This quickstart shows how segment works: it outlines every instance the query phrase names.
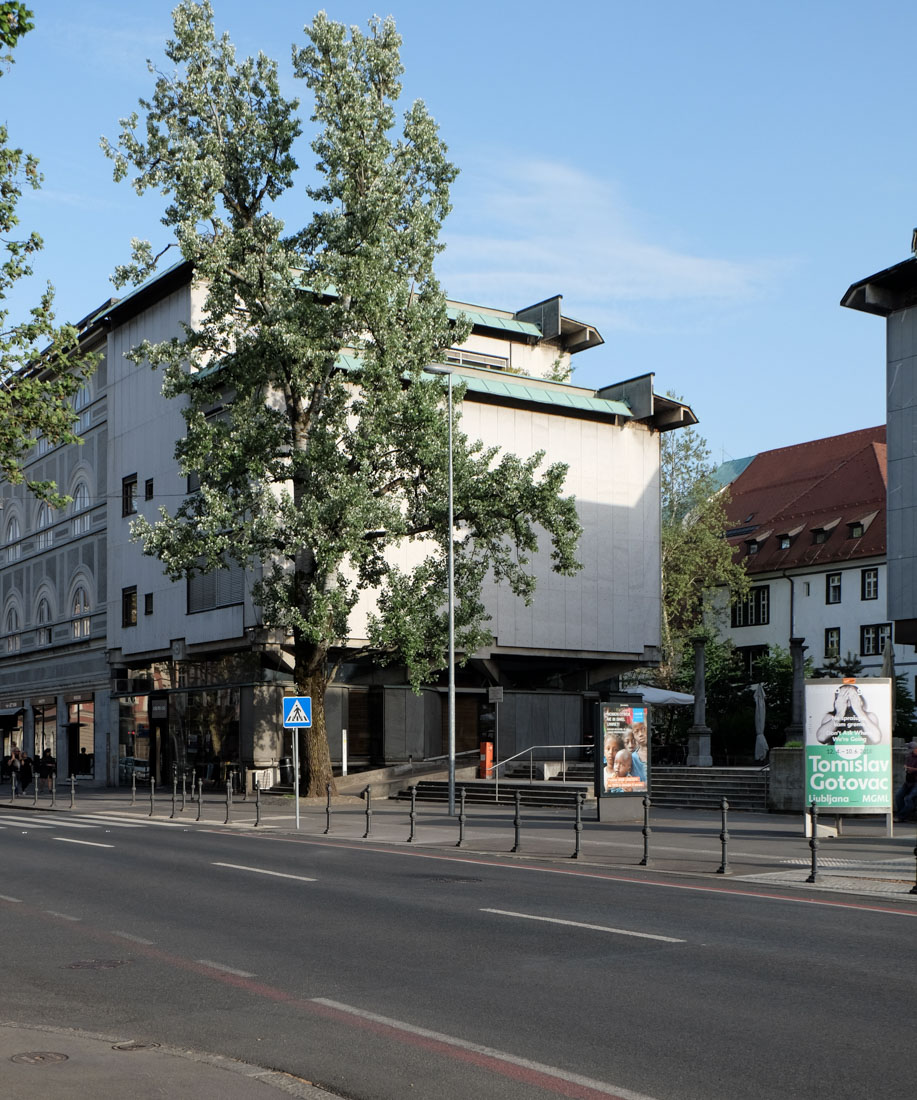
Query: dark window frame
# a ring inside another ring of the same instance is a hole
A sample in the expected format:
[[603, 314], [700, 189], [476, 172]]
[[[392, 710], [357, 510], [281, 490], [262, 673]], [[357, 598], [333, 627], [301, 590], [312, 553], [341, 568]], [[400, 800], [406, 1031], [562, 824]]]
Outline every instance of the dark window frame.
[[[861, 600], [877, 600], [879, 587], [878, 567], [870, 567], [861, 570]], [[872, 589], [872, 595], [868, 594], [871, 587]]]
[[121, 595], [121, 623], [123, 629], [137, 625], [137, 588], [136, 585], [122, 588]]
[[137, 503], [138, 475], [135, 473], [122, 478], [122, 516], [126, 517], [137, 513]]
[[842, 603], [842, 571], [827, 573], [825, 581], [825, 603], [831, 605], [836, 605]]

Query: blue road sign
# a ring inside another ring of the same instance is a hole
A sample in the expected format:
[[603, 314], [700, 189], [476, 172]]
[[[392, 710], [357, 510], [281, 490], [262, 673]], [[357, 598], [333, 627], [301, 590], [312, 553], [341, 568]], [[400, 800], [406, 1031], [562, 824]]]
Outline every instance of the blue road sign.
[[312, 702], [311, 697], [284, 696], [283, 701], [283, 728], [312, 727]]

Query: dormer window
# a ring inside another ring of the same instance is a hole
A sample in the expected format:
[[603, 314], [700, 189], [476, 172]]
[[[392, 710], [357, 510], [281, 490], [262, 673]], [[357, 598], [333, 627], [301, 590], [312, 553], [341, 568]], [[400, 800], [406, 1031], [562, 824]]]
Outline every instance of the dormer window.
[[755, 540], [749, 540], [747, 543], [747, 554], [752, 555], [757, 554], [759, 549], [759, 543]]
[[789, 549], [791, 544], [791, 540], [789, 535], [781, 535], [779, 538], [779, 549], [784, 550]]
[[813, 530], [813, 543], [818, 544], [822, 544], [826, 542], [828, 537], [829, 532], [823, 528]]
[[848, 524], [849, 532], [849, 538], [856, 539], [863, 537], [865, 530], [862, 522], [859, 521]]

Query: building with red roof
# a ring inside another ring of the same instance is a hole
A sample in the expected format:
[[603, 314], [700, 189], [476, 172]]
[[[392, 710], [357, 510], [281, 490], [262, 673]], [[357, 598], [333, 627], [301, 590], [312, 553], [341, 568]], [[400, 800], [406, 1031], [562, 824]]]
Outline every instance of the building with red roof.
[[[726, 536], [745, 565], [751, 581], [750, 595], [727, 612], [724, 632], [750, 661], [768, 647], [778, 645], [788, 649], [790, 637], [802, 637], [816, 667], [835, 656], [857, 655], [867, 674], [881, 672], [883, 648], [892, 634], [886, 604], [886, 429], [884, 425], [764, 452], [753, 457], [729, 484], [728, 528]], [[897, 670], [913, 673], [917, 667], [913, 647], [898, 645], [895, 653]]]

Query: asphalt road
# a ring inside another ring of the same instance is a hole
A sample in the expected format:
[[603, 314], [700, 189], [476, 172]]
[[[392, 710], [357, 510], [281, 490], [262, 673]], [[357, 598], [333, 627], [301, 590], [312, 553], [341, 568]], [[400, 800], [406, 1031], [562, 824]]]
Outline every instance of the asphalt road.
[[886, 899], [780, 893], [779, 889], [685, 874], [651, 874], [389, 847], [379, 843], [234, 832], [153, 821], [103, 825], [78, 816], [43, 828], [16, 825], [0, 811], [0, 926], [3, 946], [3, 1018], [22, 1024], [75, 1027], [218, 1053], [294, 1074], [344, 1096], [368, 1100], [640, 1096], [664, 1100], [909, 1097], [913, 1094], [914, 988], [911, 947], [917, 930], [917, 908]]

